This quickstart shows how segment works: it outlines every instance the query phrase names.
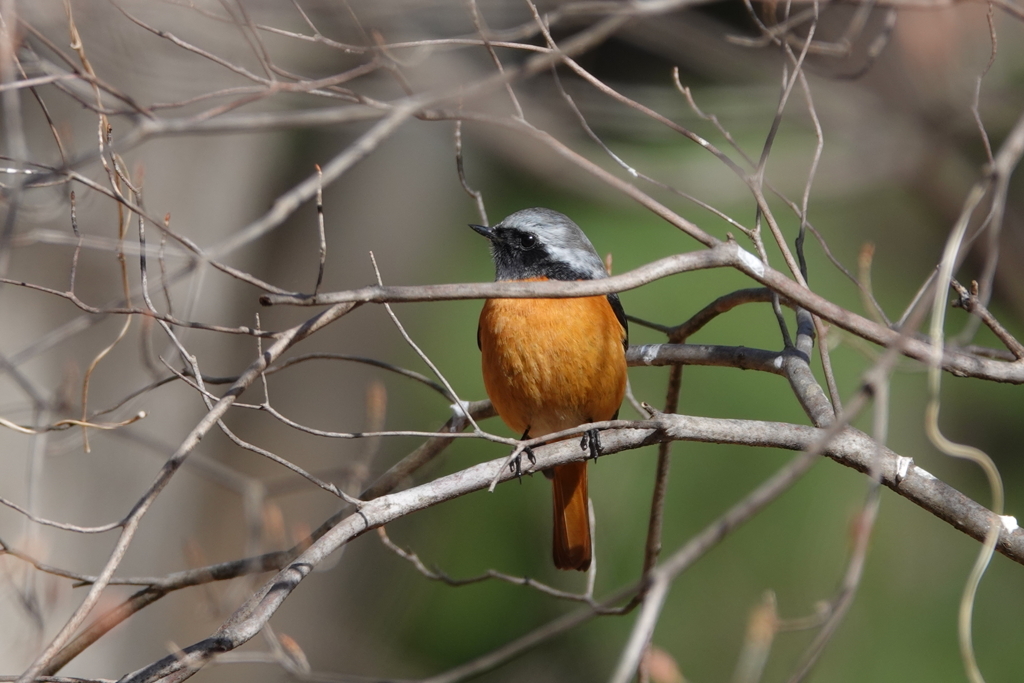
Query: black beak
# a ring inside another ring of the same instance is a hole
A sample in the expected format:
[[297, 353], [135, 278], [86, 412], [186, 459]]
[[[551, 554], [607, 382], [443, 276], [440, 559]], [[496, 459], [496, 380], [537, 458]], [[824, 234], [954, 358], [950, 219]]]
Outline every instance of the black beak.
[[492, 229], [481, 225], [473, 224], [468, 224], [472, 229], [481, 235], [491, 240], [494, 238], [494, 233]]

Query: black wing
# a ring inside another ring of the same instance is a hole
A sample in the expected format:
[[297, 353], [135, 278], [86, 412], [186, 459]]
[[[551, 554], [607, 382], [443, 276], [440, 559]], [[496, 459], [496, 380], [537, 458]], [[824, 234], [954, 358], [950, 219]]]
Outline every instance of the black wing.
[[622, 326], [625, 332], [625, 336], [623, 342], [624, 347], [628, 348], [628, 322], [623, 307], [617, 293], [607, 294], [607, 298], [618, 321]]

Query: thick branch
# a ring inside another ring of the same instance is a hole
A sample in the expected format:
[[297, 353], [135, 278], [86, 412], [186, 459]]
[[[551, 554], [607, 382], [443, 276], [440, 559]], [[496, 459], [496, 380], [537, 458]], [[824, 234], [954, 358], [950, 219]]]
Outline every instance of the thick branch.
[[[325, 534], [349, 513], [351, 508], [347, 506], [330, 517], [307, 537], [291, 549], [271, 552], [261, 555], [173, 573], [163, 577], [112, 579], [110, 584], [146, 586], [123, 603], [101, 616], [52, 658], [48, 665], [42, 670], [43, 675], [54, 674], [112, 628], [137, 612], [173, 591], [214, 581], [220, 581], [268, 571], [279, 571], [298, 556], [300, 552]], [[430, 438], [383, 474], [359, 496], [364, 500], [370, 500], [390, 492], [446, 448], [454, 438], [437, 436]], [[466, 407], [470, 414], [477, 420], [493, 417], [496, 413], [488, 400], [469, 403]], [[468, 422], [460, 411], [438, 431], [455, 433], [463, 430]], [[94, 582], [97, 578], [77, 575], [70, 577], [86, 583]], [[25, 557], [39, 568], [39, 564]]]
[[[504, 481], [515, 476], [504, 467], [505, 458], [499, 458], [398, 493], [384, 496], [365, 503], [358, 512], [345, 518], [260, 589], [212, 636], [121, 679], [125, 683], [146, 683], [174, 674], [177, 681], [190, 676], [217, 654], [238, 647], [256, 635], [294, 589], [316, 566], [335, 550], [362, 533], [422, 509], [487, 487], [494, 478]], [[990, 526], [991, 512], [904, 458], [887, 449], [879, 449], [869, 436], [848, 428], [839, 434], [824, 451], [831, 459], [863, 472], [880, 470], [883, 484], [978, 540], [983, 539]], [[812, 447], [824, 432], [812, 427], [776, 423], [670, 415], [658, 415], [659, 429], [620, 429], [606, 432], [601, 441], [607, 454], [670, 440], [682, 440], [804, 450]], [[572, 439], [536, 449], [537, 470], [586, 458], [587, 454]], [[997, 549], [1012, 560], [1024, 564], [1024, 531], [1005, 517]]]

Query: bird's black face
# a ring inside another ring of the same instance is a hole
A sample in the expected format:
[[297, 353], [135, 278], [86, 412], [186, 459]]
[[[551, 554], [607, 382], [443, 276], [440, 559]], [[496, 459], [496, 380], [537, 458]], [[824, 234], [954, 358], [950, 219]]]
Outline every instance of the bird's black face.
[[592, 279], [593, 275], [577, 267], [573, 263], [559, 259], [536, 234], [513, 228], [497, 228], [492, 239], [492, 256], [495, 263], [497, 280], [517, 280], [543, 277], [558, 280], [571, 280]]
[[492, 228], [476, 225], [469, 226], [490, 240], [497, 280], [520, 280], [534, 278], [544, 278], [562, 280], [580, 280], [606, 277], [606, 272], [602, 262], [582, 231], [566, 216], [550, 210], [537, 208], [524, 210], [511, 215]]

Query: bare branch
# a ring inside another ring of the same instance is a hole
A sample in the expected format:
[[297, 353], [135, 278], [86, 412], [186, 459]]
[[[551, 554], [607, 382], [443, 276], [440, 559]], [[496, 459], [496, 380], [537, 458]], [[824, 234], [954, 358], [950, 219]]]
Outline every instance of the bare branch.
[[[599, 280], [584, 281], [506, 282], [470, 284], [371, 287], [313, 297], [307, 295], [263, 296], [260, 301], [266, 305], [279, 304], [320, 305], [341, 302], [362, 302], [384, 303], [486, 298], [579, 297], [625, 291], [673, 274], [708, 268], [723, 267], [735, 268], [796, 304], [840, 327], [876, 344], [887, 347], [900, 342], [904, 355], [926, 362], [934, 353], [930, 344], [915, 337], [900, 341], [900, 333], [845, 309], [799, 285], [761, 262], [734, 243], [724, 243], [705, 251], [671, 256], [626, 273]], [[1003, 363], [946, 349], [942, 357], [942, 368], [958, 376], [968, 376], [1016, 384], [1024, 383], [1024, 363]]]
[[157, 478], [146, 493], [140, 498], [122, 524], [122, 531], [108, 560], [83, 601], [61, 630], [22, 675], [22, 679], [29, 681], [42, 671], [56, 654], [66, 645], [96, 604], [124, 556], [142, 517], [188, 455], [235, 401], [239, 394], [254, 381], [264, 369], [290, 347], [329, 323], [351, 311], [355, 306], [351, 304], [343, 304], [333, 307], [285, 333], [262, 355], [254, 361], [240, 378], [195, 427], [165, 464]]
[[[232, 649], [251, 639], [313, 567], [347, 542], [369, 530], [426, 507], [487, 487], [496, 476], [504, 482], [516, 476], [504, 468], [504, 458], [484, 463], [409, 490], [368, 501], [357, 514], [345, 518], [270, 581], [210, 637], [123, 678], [124, 683], [141, 683], [172, 675], [191, 675], [218, 653]], [[606, 454], [667, 439], [691, 440], [709, 443], [734, 443], [805, 451], [820, 443], [822, 431], [814, 428], [753, 421], [729, 420], [658, 414], [659, 429], [609, 431], [601, 439]], [[975, 538], [985, 538], [992, 513], [902, 457], [883, 448], [878, 469], [885, 485], [951, 523]], [[866, 472], [873, 470], [877, 448], [872, 438], [848, 427], [825, 446], [824, 453], [844, 465]], [[538, 470], [587, 457], [572, 442], [561, 442], [536, 449]], [[1002, 529], [996, 549], [1024, 565], [1024, 529], [1006, 524]], [[661, 566], [665, 583], [687, 566], [691, 558], [674, 555]], [[773, 478], [765, 488], [767, 496], [783, 484]], [[799, 458], [805, 468], [812, 464], [813, 458]], [[784, 479], [787, 486], [794, 473], [787, 471]], [[650, 597], [645, 605], [657, 605]]]

